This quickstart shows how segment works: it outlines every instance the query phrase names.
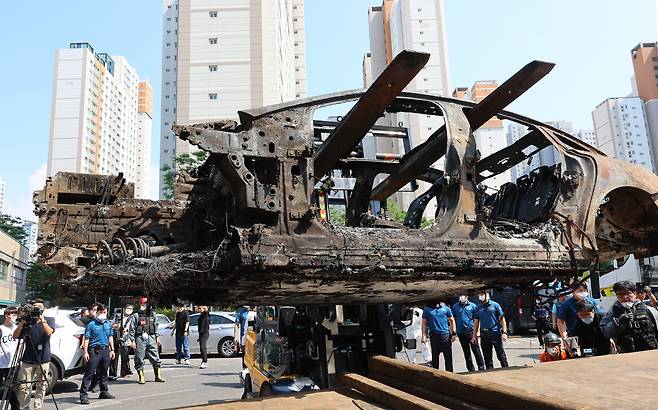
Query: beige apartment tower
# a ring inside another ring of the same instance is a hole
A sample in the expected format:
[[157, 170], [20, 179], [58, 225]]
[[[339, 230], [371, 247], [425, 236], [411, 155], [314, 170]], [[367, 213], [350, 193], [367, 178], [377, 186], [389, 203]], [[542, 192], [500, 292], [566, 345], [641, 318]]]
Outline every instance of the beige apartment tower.
[[[304, 33], [304, 0], [165, 0], [164, 20], [162, 116], [160, 164], [161, 168], [174, 168], [174, 158], [193, 150], [187, 142], [178, 140], [171, 131], [171, 125], [204, 122], [227, 118], [236, 119], [239, 110], [285, 102], [306, 96], [306, 67]], [[164, 194], [161, 170], [161, 197]]]

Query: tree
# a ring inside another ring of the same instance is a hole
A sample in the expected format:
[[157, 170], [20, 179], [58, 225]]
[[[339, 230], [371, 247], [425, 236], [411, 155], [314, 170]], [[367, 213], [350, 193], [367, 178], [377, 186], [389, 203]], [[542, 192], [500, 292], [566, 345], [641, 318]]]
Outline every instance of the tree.
[[4, 231], [10, 236], [22, 243], [27, 236], [27, 234], [23, 228], [23, 221], [19, 218], [15, 218], [7, 214], [0, 214], [0, 230]]
[[[401, 209], [392, 199], [388, 199], [386, 203], [387, 207], [388, 215], [395, 221], [399, 223], [403, 223], [406, 216], [407, 212]], [[426, 218], [422, 218], [421, 223], [421, 228], [425, 228], [429, 226], [433, 223], [433, 220]]]
[[206, 161], [208, 154], [206, 151], [200, 150], [199, 151], [195, 151], [190, 154], [185, 153], [180, 155], [175, 158], [175, 166], [173, 168], [165, 164], [161, 169], [163, 172], [163, 185], [164, 183], [163, 195], [165, 199], [172, 199], [174, 194], [174, 186], [175, 178], [179, 170], [181, 170], [187, 173], [191, 173], [199, 167]]
[[34, 298], [39, 297], [57, 304], [61, 304], [63, 296], [60, 277], [59, 273], [53, 269], [41, 263], [33, 263], [27, 270], [26, 291], [28, 300]]

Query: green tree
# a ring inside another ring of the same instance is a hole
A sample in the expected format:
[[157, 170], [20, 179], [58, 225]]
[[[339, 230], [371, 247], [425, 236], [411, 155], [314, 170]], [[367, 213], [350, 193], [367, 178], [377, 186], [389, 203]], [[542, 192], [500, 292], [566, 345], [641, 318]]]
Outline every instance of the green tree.
[[0, 229], [21, 243], [27, 236], [27, 234], [23, 228], [23, 222], [20, 218], [16, 218], [11, 216], [7, 214], [0, 214]]
[[200, 150], [199, 151], [195, 151], [190, 154], [185, 153], [180, 155], [175, 158], [175, 165], [173, 168], [165, 164], [161, 169], [163, 172], [163, 185], [164, 183], [163, 195], [165, 199], [172, 199], [174, 194], [174, 186], [175, 178], [179, 170], [185, 171], [187, 173], [191, 173], [199, 167], [206, 161], [208, 154], [206, 151]]
[[[401, 209], [392, 199], [388, 199], [386, 203], [387, 207], [388, 215], [395, 221], [399, 223], [403, 223], [406, 216], [407, 212]], [[421, 222], [421, 228], [425, 228], [429, 226], [433, 223], [433, 219], [423, 218]]]
[[34, 263], [27, 269], [26, 294], [27, 298], [30, 299], [38, 297], [51, 301], [52, 304], [61, 304], [63, 301], [63, 293], [61, 287], [61, 282], [59, 273], [53, 269], [41, 263]]

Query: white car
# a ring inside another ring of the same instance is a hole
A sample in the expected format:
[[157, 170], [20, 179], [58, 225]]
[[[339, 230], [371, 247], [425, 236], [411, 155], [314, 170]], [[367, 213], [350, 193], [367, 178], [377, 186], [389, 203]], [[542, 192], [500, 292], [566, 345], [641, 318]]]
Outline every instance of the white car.
[[[234, 342], [234, 334], [235, 314], [232, 312], [209, 312], [210, 316], [210, 335], [207, 344], [209, 353], [215, 348], [221, 357], [233, 357], [237, 355], [237, 349]], [[175, 354], [176, 350], [175, 337], [172, 333], [174, 329], [175, 324], [167, 318], [166, 322], [158, 317], [158, 323], [161, 345], [161, 354]], [[199, 315], [197, 312], [190, 314], [190, 332], [189, 336], [190, 346], [190, 353], [200, 353], [198, 340], [199, 336], [197, 327]]]
[[57, 381], [66, 378], [84, 371], [84, 364], [82, 354], [81, 344], [85, 329], [84, 324], [80, 321], [78, 312], [71, 310], [66, 310], [55, 308], [51, 308], [45, 310], [44, 315], [54, 319], [56, 326], [55, 331], [52, 335], [50, 341], [51, 353], [52, 357], [49, 370], [48, 379], [49, 387], [52, 388]]

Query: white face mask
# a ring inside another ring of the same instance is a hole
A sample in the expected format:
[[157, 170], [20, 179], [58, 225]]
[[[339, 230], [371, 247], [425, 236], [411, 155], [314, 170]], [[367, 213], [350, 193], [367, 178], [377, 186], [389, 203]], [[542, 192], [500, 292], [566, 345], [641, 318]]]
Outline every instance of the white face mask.
[[558, 355], [560, 350], [559, 347], [550, 347], [545, 350], [552, 356], [556, 356]]
[[460, 296], [459, 298], [459, 302], [463, 304], [466, 304], [468, 300], [469, 299], [465, 296]]
[[580, 318], [580, 319], [583, 323], [588, 324], [588, 325], [592, 323], [594, 319], [593, 317], [586, 317], [584, 318]]
[[480, 301], [484, 302], [486, 299], [486, 295], [479, 295], [478, 298]]
[[590, 295], [589, 294], [588, 292], [576, 292], [575, 294], [579, 299], [583, 299]]
[[97, 317], [98, 320], [103, 321], [107, 319], [107, 314], [105, 313], [101, 313], [103, 314], [98, 314]]
[[146, 309], [146, 305], [140, 305], [140, 309], [141, 311], [145, 311]]
[[629, 309], [633, 307], [634, 303], [635, 302], [622, 302], [621, 304], [624, 308]]

